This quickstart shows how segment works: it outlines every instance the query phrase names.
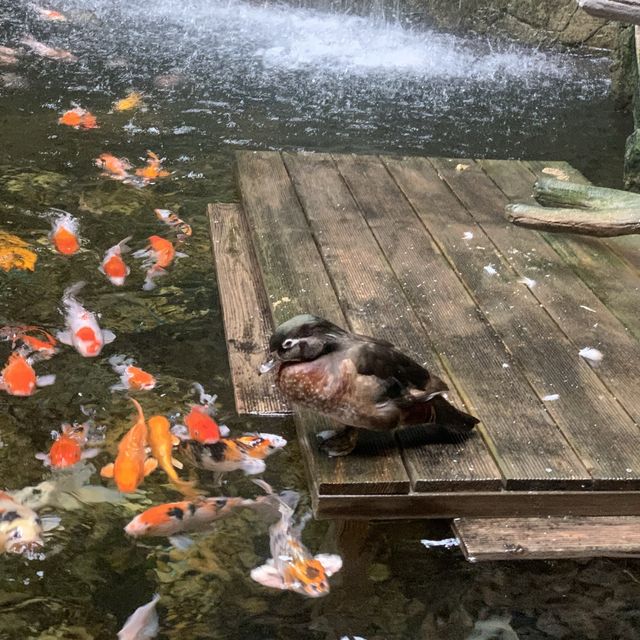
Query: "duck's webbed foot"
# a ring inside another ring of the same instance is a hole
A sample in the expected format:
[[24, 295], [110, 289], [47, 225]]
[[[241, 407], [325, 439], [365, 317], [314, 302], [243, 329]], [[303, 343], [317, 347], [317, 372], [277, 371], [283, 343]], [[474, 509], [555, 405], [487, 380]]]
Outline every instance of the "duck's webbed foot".
[[337, 430], [330, 430], [319, 432], [316, 436], [320, 449], [324, 450], [329, 457], [337, 457], [347, 455], [353, 451], [357, 443], [358, 435], [358, 429], [348, 426]]

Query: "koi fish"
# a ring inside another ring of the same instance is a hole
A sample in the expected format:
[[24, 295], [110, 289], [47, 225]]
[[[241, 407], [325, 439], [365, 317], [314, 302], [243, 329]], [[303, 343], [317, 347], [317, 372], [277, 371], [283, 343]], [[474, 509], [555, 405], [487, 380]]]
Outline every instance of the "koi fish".
[[135, 174], [143, 179], [145, 182], [150, 183], [159, 178], [167, 177], [171, 173], [161, 168], [163, 159], [160, 159], [158, 155], [148, 149], [147, 154], [147, 166], [135, 170]]
[[95, 161], [96, 166], [104, 170], [102, 175], [115, 180], [125, 181], [133, 177], [127, 172], [133, 167], [126, 158], [118, 158], [108, 153], [102, 153]]
[[177, 236], [179, 241], [183, 241], [192, 235], [192, 230], [191, 226], [178, 217], [175, 213], [167, 209], [154, 209], [154, 212], [157, 218], [173, 229], [177, 231]]
[[146, 448], [148, 431], [142, 408], [136, 400], [132, 399], [138, 413], [138, 418], [136, 422], [123, 437], [118, 446], [118, 453], [114, 462], [106, 465], [100, 470], [100, 476], [107, 478], [114, 478], [119, 491], [123, 493], [130, 493], [136, 490], [146, 477], [156, 469], [158, 462], [155, 458], [146, 458]]
[[172, 243], [168, 240], [156, 235], [148, 237], [149, 245], [144, 249], [134, 252], [133, 256], [136, 258], [143, 258], [142, 268], [147, 269], [143, 290], [149, 291], [156, 287], [154, 279], [167, 274], [166, 268], [169, 267], [176, 258], [187, 257], [187, 255], [176, 251]]
[[13, 349], [19, 341], [23, 352], [37, 354], [37, 361], [49, 359], [58, 352], [57, 340], [49, 333], [41, 327], [28, 325], [22, 326], [16, 326], [8, 325], [0, 328], [0, 340], [11, 341]]
[[157, 603], [160, 599], [160, 594], [155, 594], [150, 602], [136, 609], [132, 615], [128, 618], [121, 630], [117, 634], [118, 640], [150, 640], [158, 635], [159, 627], [159, 622], [156, 607]]
[[134, 360], [123, 355], [115, 355], [109, 358], [109, 363], [115, 372], [121, 376], [121, 383], [111, 386], [111, 390], [115, 391], [131, 389], [145, 391], [153, 389], [156, 384], [156, 380], [154, 376], [139, 368], [133, 365]]
[[43, 215], [52, 219], [52, 230], [49, 236], [55, 247], [58, 252], [64, 255], [72, 255], [78, 252], [80, 248], [80, 242], [78, 233], [79, 229], [79, 225], [78, 220], [69, 213], [65, 211], [57, 209], [51, 209]]
[[78, 282], [65, 290], [62, 300], [65, 311], [66, 330], [57, 333], [58, 340], [64, 344], [72, 346], [84, 357], [95, 357], [99, 355], [104, 345], [113, 342], [116, 337], [114, 333], [108, 330], [100, 330], [95, 314], [85, 309], [78, 301], [75, 296], [84, 286], [85, 282]]
[[28, 34], [27, 36], [23, 37], [20, 42], [26, 46], [39, 56], [66, 62], [75, 62], [79, 59], [69, 51], [64, 49], [51, 47], [37, 40]]
[[174, 468], [183, 469], [182, 463], [172, 457], [173, 447], [179, 444], [180, 440], [170, 432], [170, 421], [166, 417], [159, 415], [150, 417], [148, 421], [149, 437], [149, 442], [152, 456], [157, 460], [158, 464], [165, 472], [171, 481], [176, 485], [185, 487], [189, 484], [180, 479]]
[[44, 453], [38, 453], [35, 455], [36, 459], [42, 460], [46, 466], [56, 469], [60, 469], [67, 468], [74, 465], [84, 459], [94, 458], [99, 452], [98, 448], [84, 448], [88, 440], [87, 434], [89, 426], [88, 424], [80, 425], [62, 424], [61, 432], [53, 431], [54, 442], [51, 447], [48, 454]]
[[287, 445], [287, 440], [280, 436], [274, 434], [262, 433], [256, 433], [252, 434], [246, 434], [234, 439], [245, 447], [248, 454], [252, 457], [262, 460], [269, 456], [277, 450], [282, 448]]
[[0, 491], [0, 550], [16, 554], [33, 553], [44, 547], [42, 522], [35, 511], [17, 501], [6, 493]]
[[66, 16], [59, 12], [51, 9], [47, 9], [36, 5], [31, 5], [32, 9], [36, 12], [41, 19], [49, 21], [53, 21], [62, 22], [67, 20]]
[[143, 97], [141, 93], [134, 91], [130, 91], [125, 98], [120, 99], [114, 103], [113, 108], [114, 111], [119, 112], [130, 110], [135, 108], [141, 105]]
[[327, 595], [330, 589], [328, 578], [342, 569], [342, 558], [335, 554], [318, 554], [313, 556], [301, 541], [301, 533], [306, 520], [302, 520], [297, 526], [293, 526], [293, 514], [298, 501], [298, 493], [289, 492], [288, 499], [275, 495], [267, 483], [255, 480], [253, 481], [275, 497], [279, 504], [280, 519], [269, 528], [271, 558], [263, 565], [252, 570], [250, 575], [253, 580], [267, 587], [292, 591], [310, 597], [319, 597]]
[[10, 355], [7, 363], [0, 373], [0, 390], [5, 390], [9, 395], [25, 397], [32, 395], [35, 391], [37, 387], [42, 387], [54, 384], [56, 377], [55, 375], [37, 376], [33, 368], [31, 360], [19, 351], [15, 351]]
[[129, 536], [136, 537], [168, 537], [184, 533], [192, 533], [208, 529], [214, 521], [225, 518], [233, 514], [237, 509], [246, 507], [250, 508], [266, 500], [268, 496], [263, 496], [255, 500], [236, 497], [199, 497], [190, 501], [183, 501], [156, 505], [135, 516], [124, 529]]
[[96, 117], [86, 110], [79, 107], [76, 107], [67, 111], [58, 119], [58, 123], [78, 129], [88, 130], [98, 128]]
[[130, 272], [130, 268], [125, 263], [121, 255], [130, 251], [126, 243], [131, 240], [132, 236], [128, 236], [117, 244], [108, 249], [98, 270], [105, 275], [114, 286], [122, 286]]
[[14, 65], [18, 63], [18, 57], [19, 53], [16, 49], [9, 47], [4, 46], [0, 46], [0, 66], [9, 66]]

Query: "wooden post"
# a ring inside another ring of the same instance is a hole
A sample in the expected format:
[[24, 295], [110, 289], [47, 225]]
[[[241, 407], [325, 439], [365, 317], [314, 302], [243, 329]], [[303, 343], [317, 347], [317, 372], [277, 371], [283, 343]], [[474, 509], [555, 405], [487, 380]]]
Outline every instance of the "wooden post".
[[636, 0], [578, 0], [578, 5], [587, 13], [593, 16], [613, 20], [635, 24], [640, 24], [640, 1]]

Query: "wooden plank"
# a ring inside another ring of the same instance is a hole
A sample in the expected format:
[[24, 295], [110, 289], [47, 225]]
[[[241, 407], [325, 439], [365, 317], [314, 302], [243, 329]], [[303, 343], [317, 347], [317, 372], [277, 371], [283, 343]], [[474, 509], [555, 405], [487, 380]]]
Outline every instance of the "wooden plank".
[[640, 491], [541, 491], [537, 492], [503, 491], [499, 492], [451, 492], [411, 493], [407, 495], [388, 496], [382, 495], [361, 496], [351, 495], [326, 495], [312, 496], [315, 517], [319, 519], [450, 519], [460, 517], [506, 517], [583, 516], [640, 516]]
[[[428, 368], [438, 375], [442, 374], [428, 338], [403, 293], [401, 287], [355, 203], [332, 158], [326, 154], [292, 154], [284, 153], [283, 157], [320, 249], [327, 269], [337, 291], [350, 327], [357, 332], [378, 337], [389, 341], [421, 363], [428, 362]], [[454, 486], [481, 489], [501, 486], [501, 476], [479, 436], [474, 435], [465, 442], [459, 440], [452, 444], [435, 443], [405, 450], [404, 455], [415, 491], [440, 487], [445, 490]], [[417, 436], [415, 428], [411, 435]]]
[[520, 518], [458, 518], [453, 521], [453, 528], [465, 556], [470, 562], [493, 560], [586, 558], [602, 556], [611, 557], [621, 557], [640, 556], [640, 518], [631, 516], [621, 517], [574, 517]]
[[[412, 306], [438, 352], [445, 355], [448, 371], [477, 416], [481, 419], [492, 450], [509, 488], [567, 488], [589, 484], [590, 476], [538, 399], [499, 338], [477, 311], [475, 303], [445, 257], [431, 240], [415, 213], [387, 170], [378, 158], [369, 156], [335, 156], [336, 163]], [[411, 174], [400, 164], [393, 166], [404, 182], [411, 180]], [[531, 441], [531, 433], [537, 434], [534, 447], [524, 447], [523, 442]], [[416, 467], [431, 462], [417, 458]]]
[[[602, 241], [581, 236], [563, 237], [556, 234], [544, 234], [545, 239], [563, 259], [617, 318], [626, 326], [636, 339], [640, 340], [640, 315], [638, 311], [638, 298], [640, 298], [640, 237], [633, 237], [623, 244], [619, 239]], [[583, 176], [567, 163], [555, 162], [529, 161], [521, 164], [538, 176], [551, 174], [547, 171], [560, 171], [572, 181], [587, 182]], [[510, 198], [515, 199], [516, 188], [505, 191]]]
[[[563, 270], [559, 268], [554, 269], [554, 278], [536, 278], [537, 283], [531, 292], [544, 306], [577, 350], [587, 346], [597, 347], [605, 355], [595, 371], [635, 421], [640, 424], [640, 344], [597, 297], [586, 298], [586, 285], [558, 288], [558, 280], [564, 281], [571, 270], [568, 266]], [[535, 177], [524, 164], [508, 161], [480, 161], [481, 166], [503, 192], [511, 199], [524, 199], [529, 192]], [[592, 264], [592, 278], [599, 277], [601, 282], [599, 289], [604, 289], [618, 277], [624, 277], [622, 272], [627, 266], [611, 265], [606, 254], [607, 250], [603, 244], [586, 249], [578, 236], [575, 240], [567, 238], [563, 245], [575, 256], [575, 264]], [[528, 261], [524, 251], [502, 253], [521, 276], [530, 275]], [[640, 310], [640, 302], [636, 298], [636, 308]], [[547, 238], [551, 234], [540, 234]], [[510, 245], [519, 248], [523, 245]]]
[[640, 22], [640, 2], [637, 0], [578, 0], [578, 5], [587, 13], [593, 16], [610, 20], [614, 20], [638, 25]]
[[[564, 433], [600, 488], [614, 488], [632, 483], [640, 487], [640, 450], [637, 446], [638, 429], [546, 312], [494, 248], [493, 242], [509, 247], [520, 241], [513, 237], [524, 232], [504, 221], [496, 222], [495, 210], [502, 211], [507, 200], [481, 169], [470, 161], [433, 160], [433, 165], [423, 158], [406, 159], [402, 164], [412, 165], [423, 178], [399, 183], [433, 237], [459, 273], [482, 311], [513, 355], [540, 398], [552, 393], [560, 394], [558, 401], [546, 401], [546, 408]], [[542, 241], [530, 252], [531, 266], [538, 266], [551, 275], [560, 261], [547, 244]], [[475, 234], [471, 244], [461, 239], [469, 231]], [[447, 184], [437, 178], [435, 167]], [[463, 170], [455, 169], [459, 165], [467, 165]]]
[[259, 375], [258, 370], [261, 363], [268, 359], [268, 341], [271, 330], [268, 305], [262, 285], [257, 279], [259, 271], [250, 241], [245, 219], [239, 204], [210, 204], [208, 210], [219, 290], [221, 299], [226, 340], [233, 385], [236, 409], [239, 414], [282, 415], [290, 413], [290, 408], [275, 388], [271, 377]]
[[[279, 154], [264, 152], [238, 152], [236, 156], [239, 182], [248, 223], [271, 313], [275, 326], [300, 313], [313, 313], [344, 326], [345, 320], [340, 305], [289, 177]], [[331, 459], [319, 451], [315, 443], [315, 433], [327, 429], [327, 421], [305, 414], [298, 414], [295, 422], [308, 473], [312, 494], [331, 486], [334, 492], [367, 493], [405, 493], [409, 490], [410, 482], [397, 447], [389, 448], [387, 442], [371, 440], [367, 452], [355, 452], [349, 456], [350, 464], [335, 458]], [[376, 457], [376, 465], [367, 465], [359, 461], [360, 455], [368, 460], [372, 455]]]

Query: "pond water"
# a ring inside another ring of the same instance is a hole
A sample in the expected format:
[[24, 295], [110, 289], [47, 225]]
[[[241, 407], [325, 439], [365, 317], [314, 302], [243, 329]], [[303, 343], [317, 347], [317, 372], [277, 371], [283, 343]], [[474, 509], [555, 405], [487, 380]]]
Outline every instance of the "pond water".
[[[52, 478], [34, 454], [50, 447], [50, 432], [66, 421], [83, 421], [81, 406], [94, 411], [97, 422], [107, 425], [105, 451], [97, 458], [96, 468], [113, 459], [116, 441], [133, 420], [130, 400], [108, 389], [117, 381], [107, 361], [112, 354], [125, 353], [159, 377], [156, 390], [138, 396], [147, 413], [181, 413], [193, 399], [190, 386], [197, 380], [218, 396], [219, 418], [235, 432], [260, 430], [284, 434], [291, 443], [269, 459], [264, 478], [277, 489], [294, 488], [302, 493], [301, 512], [308, 506], [304, 475], [292, 426], [287, 420], [262, 420], [235, 416], [204, 208], [207, 202], [235, 200], [231, 154], [236, 148], [310, 149], [355, 152], [567, 159], [600, 184], [620, 185], [624, 138], [631, 126], [629, 118], [615, 112], [609, 94], [608, 59], [600, 54], [537, 51], [510, 44], [467, 39], [365, 17], [249, 2], [207, 0], [143, 3], [115, 0], [59, 1], [54, 7], [67, 15], [68, 22], [42, 22], [26, 1], [1, 0], [0, 44], [15, 47], [26, 33], [78, 56], [76, 63], [55, 62], [26, 52], [14, 66], [0, 67], [0, 231], [13, 232], [36, 247], [39, 258], [34, 272], [1, 272], [0, 321], [63, 328], [60, 301], [64, 288], [81, 279], [88, 283], [79, 298], [118, 336], [98, 359], [84, 359], [69, 348], [37, 368], [39, 373], [57, 373], [57, 383], [26, 399], [0, 394], [0, 487], [14, 491]], [[362, 553], [367, 565], [359, 576], [345, 571], [333, 578], [331, 594], [320, 601], [268, 589], [251, 582], [249, 571], [269, 557], [267, 526], [251, 511], [223, 521], [186, 551], [174, 549], [158, 538], [132, 542], [121, 529], [141, 506], [179, 498], [158, 472], [144, 481], [142, 497], [125, 505], [96, 504], [72, 510], [49, 507], [63, 522], [49, 534], [44, 559], [0, 555], [0, 639], [113, 638], [128, 614], [160, 592], [161, 638], [287, 639], [393, 639], [640, 638], [640, 562], [629, 559], [471, 565], [456, 550], [424, 549], [419, 540], [447, 534], [447, 529], [426, 522], [373, 525]], [[170, 208], [193, 226], [193, 236], [180, 248], [190, 257], [179, 260], [153, 291], [142, 291], [144, 273], [136, 262], [125, 286], [116, 290], [97, 269], [105, 250], [131, 234], [135, 250], [152, 234], [168, 235], [153, 213], [155, 207]], [[148, 148], [163, 156], [172, 176], [142, 189], [101, 177], [93, 161], [103, 151], [126, 157], [139, 166]], [[50, 249], [49, 222], [40, 215], [50, 206], [67, 210], [79, 218], [84, 250], [69, 259]], [[76, 103], [96, 114], [100, 129], [79, 132], [56, 124], [59, 115]], [[324, 522], [309, 522], [303, 540], [314, 551], [336, 551], [332, 528]], [[133, 89], [143, 92], [145, 109], [111, 113], [112, 103]], [[253, 496], [257, 491], [245, 476], [231, 473], [223, 486], [224, 494]], [[201, 473], [201, 487], [215, 494], [210, 475]], [[10, 346], [2, 342], [0, 354], [4, 363]]]

